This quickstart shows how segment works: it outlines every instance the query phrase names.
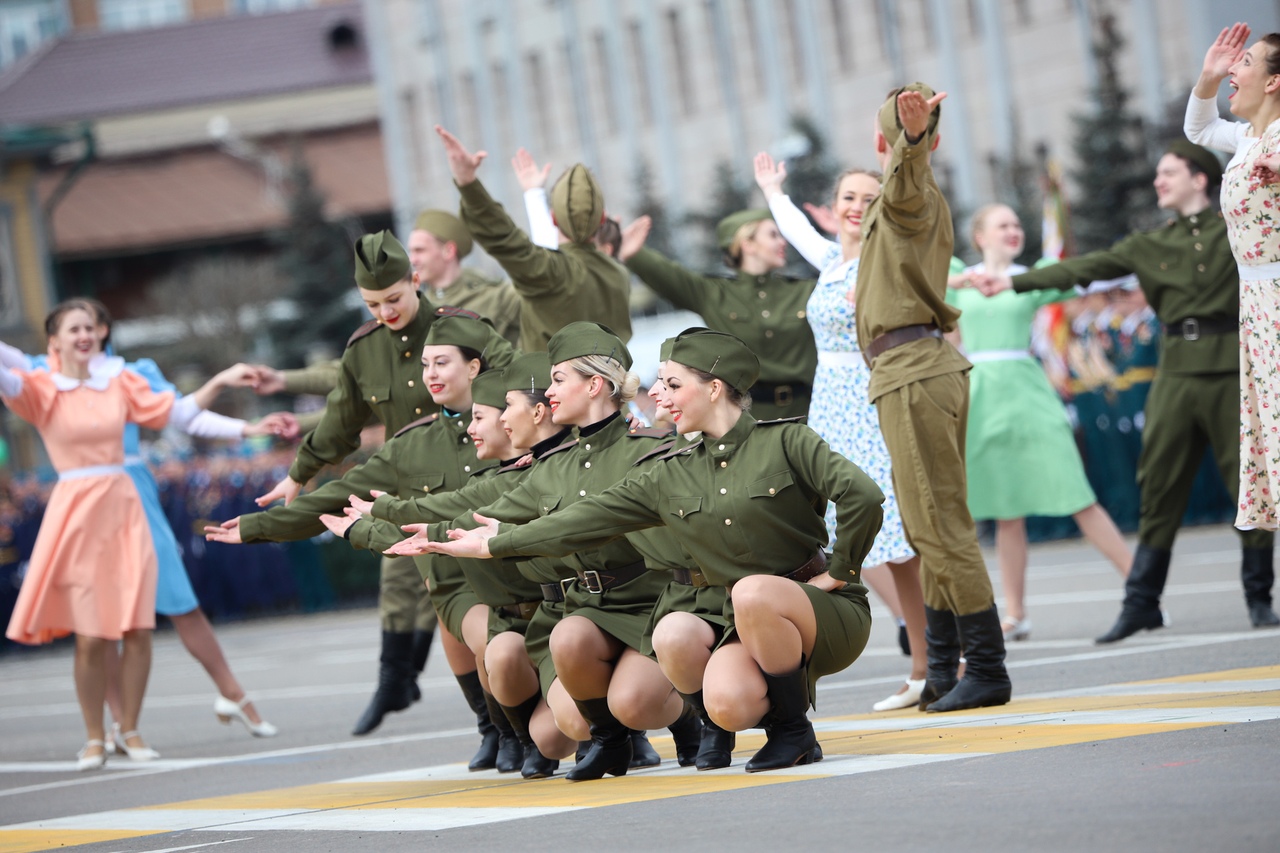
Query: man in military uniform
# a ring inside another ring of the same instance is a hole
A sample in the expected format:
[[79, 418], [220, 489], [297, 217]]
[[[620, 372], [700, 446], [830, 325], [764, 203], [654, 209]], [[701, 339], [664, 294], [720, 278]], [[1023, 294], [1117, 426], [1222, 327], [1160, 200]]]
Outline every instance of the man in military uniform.
[[[1147, 401], [1138, 479], [1140, 491], [1139, 542], [1125, 590], [1121, 614], [1110, 631], [1096, 639], [1100, 643], [1117, 642], [1141, 630], [1161, 628], [1165, 622], [1159, 604], [1171, 561], [1171, 550], [1206, 448], [1210, 448], [1231, 494], [1239, 481], [1239, 278], [1221, 214], [1210, 209], [1210, 198], [1222, 175], [1221, 163], [1209, 150], [1182, 139], [1173, 142], [1159, 162], [1154, 182], [1160, 207], [1176, 214], [1163, 228], [1126, 237], [1112, 247], [1013, 277], [988, 277], [979, 284], [988, 296], [1011, 287], [1017, 291], [1068, 287], [1135, 273], [1147, 300], [1164, 326], [1165, 343]], [[1272, 606], [1274, 533], [1267, 531], [1242, 531], [1242, 580], [1250, 619], [1255, 628], [1280, 625]]]
[[[908, 540], [920, 556], [927, 623], [928, 677], [920, 702], [922, 710], [945, 711], [1002, 704], [1010, 700], [1011, 686], [1004, 664], [1005, 647], [992, 589], [967, 503], [965, 455], [969, 363], [942, 335], [955, 329], [959, 312], [944, 301], [954, 240], [949, 209], [934, 179], [928, 157], [937, 143], [938, 104], [946, 95], [917, 82], [892, 93], [880, 109], [875, 143], [884, 175], [882, 192], [868, 207], [863, 220], [864, 241], [856, 287], [857, 335], [871, 370], [869, 399], [876, 404], [883, 436], [892, 461], [894, 483]], [[965, 675], [956, 681], [961, 647], [967, 659]]]
[[525, 351], [544, 351], [550, 338], [565, 325], [578, 320], [601, 323], [615, 330], [624, 342], [631, 338], [629, 299], [631, 282], [625, 269], [591, 242], [604, 219], [604, 199], [593, 177], [583, 164], [574, 165], [554, 185], [551, 196], [554, 222], [565, 239], [558, 250], [537, 246], [515, 223], [475, 176], [485, 153], [472, 154], [452, 134], [437, 125], [436, 130], [444, 142], [453, 179], [461, 194], [461, 219], [473, 237], [506, 271], [524, 302], [521, 309], [521, 343]]
[[514, 346], [519, 346], [521, 298], [509, 281], [497, 281], [486, 278], [475, 270], [460, 264], [470, 254], [473, 244], [471, 235], [456, 216], [441, 210], [426, 210], [419, 214], [406, 244], [411, 265], [430, 296], [438, 303], [467, 309], [489, 319], [500, 334]]
[[[389, 231], [362, 236], [355, 246], [355, 282], [374, 319], [360, 327], [349, 339], [341, 361], [336, 388], [329, 394], [320, 424], [304, 438], [288, 476], [257, 501], [262, 507], [282, 497], [288, 504], [323, 466], [340, 462], [359, 446], [359, 433], [372, 416], [383, 424], [387, 439], [408, 424], [438, 410], [422, 380], [420, 357], [428, 331], [437, 317], [470, 312], [436, 306], [420, 294], [405, 249]], [[384, 559], [381, 566], [379, 604], [383, 630], [379, 685], [370, 704], [352, 732], [358, 735], [374, 731], [388, 711], [403, 710], [414, 698], [416, 683], [412, 676], [417, 635], [418, 655], [425, 659], [424, 643], [428, 645], [437, 620], [413, 560]], [[514, 357], [511, 345], [494, 331], [483, 357], [493, 367], [503, 368]]]
[[699, 314], [710, 329], [730, 333], [747, 343], [760, 360], [760, 380], [751, 387], [752, 413], [758, 420], [807, 416], [818, 356], [812, 330], [806, 318], [807, 303], [817, 281], [796, 281], [752, 264], [756, 260], [729, 254], [743, 227], [767, 221], [773, 227], [769, 209], [749, 209], [730, 214], [717, 225], [717, 241], [737, 275], [733, 278], [694, 273], [643, 245], [649, 227], [643, 218], [628, 226], [620, 251], [620, 259], [652, 290], [676, 306]]

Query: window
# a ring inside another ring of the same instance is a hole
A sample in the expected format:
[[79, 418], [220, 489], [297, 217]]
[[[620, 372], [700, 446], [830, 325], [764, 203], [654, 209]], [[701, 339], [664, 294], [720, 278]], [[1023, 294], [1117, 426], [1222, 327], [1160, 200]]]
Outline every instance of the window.
[[794, 0], [786, 0], [781, 11], [785, 19], [785, 24], [784, 28], [791, 62], [791, 71], [792, 81], [795, 86], [803, 85], [805, 73], [804, 54], [800, 37], [798, 30], [797, 11]]
[[607, 38], [603, 30], [596, 30], [592, 38], [593, 46], [594, 74], [603, 102], [603, 112], [609, 133], [616, 134], [619, 130], [619, 121], [618, 106], [614, 98], [613, 76], [610, 72], [609, 46]]
[[526, 57], [527, 78], [530, 85], [532, 97], [531, 112], [535, 119], [540, 150], [549, 150], [555, 147], [554, 125], [550, 95], [547, 85], [545, 68], [540, 54], [531, 51]]
[[759, 24], [755, 14], [753, 0], [742, 0], [743, 19], [746, 25], [748, 40], [748, 66], [752, 69], [756, 93], [764, 93], [766, 84], [762, 64], [759, 59], [762, 55], [760, 48], [760, 41]]
[[67, 22], [63, 16], [61, 6], [49, 0], [36, 0], [36, 2], [16, 2], [0, 5], [0, 68], [4, 67], [67, 29]]
[[668, 37], [672, 58], [672, 65], [674, 69], [676, 87], [683, 116], [692, 116], [696, 111], [696, 104], [692, 85], [687, 50], [680, 24], [678, 10], [670, 9], [666, 15]]
[[504, 151], [512, 151], [516, 146], [512, 144], [515, 136], [511, 94], [508, 71], [505, 61], [495, 61], [491, 67], [491, 77], [492, 95], [494, 103], [499, 147]]
[[100, 22], [102, 29], [108, 31], [138, 29], [162, 26], [182, 22], [188, 18], [188, 10], [184, 0], [99, 0]]
[[633, 20], [628, 23], [628, 39], [632, 61], [633, 77], [636, 84], [639, 111], [645, 125], [651, 125], [653, 120], [653, 106], [648, 65], [645, 59], [645, 53], [642, 26], [638, 21]]
[[237, 11], [244, 14], [262, 14], [286, 11], [302, 8], [306, 8], [314, 5], [315, 0], [235, 0], [234, 4]]
[[845, 73], [852, 71], [854, 64], [854, 56], [851, 42], [848, 33], [846, 0], [830, 0], [831, 31], [834, 39], [839, 70]]

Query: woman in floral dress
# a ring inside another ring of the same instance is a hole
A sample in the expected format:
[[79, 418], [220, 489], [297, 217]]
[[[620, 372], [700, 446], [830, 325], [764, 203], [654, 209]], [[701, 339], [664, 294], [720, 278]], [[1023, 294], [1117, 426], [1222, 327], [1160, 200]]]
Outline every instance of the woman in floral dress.
[[[781, 189], [786, 177], [785, 165], [762, 152], [755, 158], [755, 176], [782, 235], [821, 274], [805, 310], [820, 353], [808, 423], [835, 450], [853, 461], [874, 480], [886, 496], [883, 525], [864, 564], [864, 577], [886, 566], [892, 575], [910, 643], [913, 672], [899, 691], [874, 705], [875, 710], [894, 710], [917, 704], [926, 676], [923, 597], [920, 583], [918, 558], [908, 543], [893, 490], [890, 459], [881, 434], [877, 414], [868, 397], [870, 374], [858, 346], [853, 298], [861, 246], [861, 218], [867, 206], [880, 192], [880, 174], [858, 168], [845, 171], [837, 180], [833, 209], [840, 241], [826, 240]], [[829, 505], [825, 516], [829, 535], [835, 536], [835, 505]]]
[[[1251, 29], [1240, 22], [1223, 30], [1208, 51], [1187, 108], [1184, 129], [1193, 142], [1234, 154], [1222, 178], [1221, 207], [1240, 276], [1241, 403], [1241, 469], [1236, 524], [1237, 528], [1276, 530], [1280, 525], [1275, 493], [1280, 484], [1280, 231], [1276, 230], [1280, 212], [1280, 34], [1268, 34], [1244, 51]], [[1229, 121], [1219, 117], [1215, 99], [1221, 82], [1229, 76], [1231, 85], [1230, 112], [1245, 121]]]

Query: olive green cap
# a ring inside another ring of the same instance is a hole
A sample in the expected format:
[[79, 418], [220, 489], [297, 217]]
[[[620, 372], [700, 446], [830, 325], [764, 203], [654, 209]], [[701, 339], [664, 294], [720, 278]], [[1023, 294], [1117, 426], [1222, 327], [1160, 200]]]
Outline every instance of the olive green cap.
[[406, 251], [403, 246], [390, 231], [385, 230], [372, 234], [365, 234], [355, 244], [355, 282], [358, 287], [368, 290], [383, 290], [408, 278], [412, 272]]
[[489, 406], [498, 409], [506, 409], [506, 386], [503, 371], [489, 370], [476, 377], [471, 383], [471, 393], [473, 403]]
[[1222, 163], [1213, 152], [1184, 138], [1172, 140], [1165, 152], [1176, 155], [1194, 164], [1204, 172], [1208, 178], [1210, 185], [1216, 185], [1221, 181], [1223, 173]]
[[605, 212], [603, 196], [595, 179], [585, 165], [578, 163], [569, 169], [554, 185], [551, 195], [551, 207], [558, 228], [574, 243], [587, 243], [599, 228]]
[[738, 391], [745, 394], [758, 379], [760, 367], [758, 358], [742, 340], [733, 335], [704, 328], [691, 328], [683, 332], [674, 339], [670, 354], [670, 360], [696, 369], [720, 379]]
[[659, 350], [659, 361], [662, 362], [668, 361], [670, 358], [672, 347], [676, 338], [672, 337], [665, 340], [661, 343]]
[[534, 393], [546, 392], [550, 385], [550, 372], [551, 362], [547, 352], [530, 352], [522, 355], [515, 359], [503, 372], [504, 386], [505, 391], [520, 391]]
[[443, 242], [453, 242], [456, 246], [458, 259], [465, 258], [473, 249], [473, 240], [469, 231], [459, 218], [447, 211], [431, 209], [421, 212], [415, 220], [414, 229], [427, 232]]
[[717, 244], [721, 250], [729, 250], [739, 230], [745, 225], [760, 221], [773, 219], [769, 209], [765, 208], [738, 211], [720, 220], [716, 227]]
[[[916, 82], [909, 85], [895, 89], [888, 96], [879, 110], [879, 126], [888, 144], [893, 147], [902, 133], [902, 125], [897, 109], [897, 99], [900, 94], [909, 90], [921, 93], [927, 101], [936, 95], [934, 90], [925, 83]], [[932, 147], [932, 138], [936, 136], [938, 123], [940, 118], [941, 106], [937, 105], [932, 111], [927, 124], [926, 135], [929, 139], [927, 146]]]
[[565, 326], [548, 341], [548, 354], [551, 364], [557, 364], [575, 358], [593, 355], [600, 355], [614, 360], [628, 370], [632, 365], [632, 357], [625, 345], [613, 330], [603, 325], [584, 321], [578, 321]]
[[430, 327], [424, 343], [425, 346], [452, 346], [469, 349], [484, 356], [486, 348], [492, 339], [493, 328], [484, 321], [460, 315], [436, 317]]

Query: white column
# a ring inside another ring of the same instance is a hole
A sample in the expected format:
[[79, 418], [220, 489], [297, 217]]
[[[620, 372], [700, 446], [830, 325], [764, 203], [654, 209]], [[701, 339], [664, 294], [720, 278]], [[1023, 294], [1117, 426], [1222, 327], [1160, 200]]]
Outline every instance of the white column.
[[[395, 77], [390, 49], [369, 50], [379, 103], [380, 127], [396, 232], [403, 239], [407, 239], [417, 210], [413, 196], [413, 165], [407, 141], [409, 132], [398, 93], [401, 87]], [[380, 0], [364, 0], [364, 18], [370, 44], [387, 46], [391, 44], [385, 4]]]
[[934, 21], [934, 31], [939, 34], [938, 41], [941, 57], [942, 78], [936, 82], [939, 91], [946, 91], [948, 96], [943, 105], [943, 118], [940, 126], [943, 139], [941, 149], [948, 163], [952, 165], [954, 181], [951, 201], [963, 210], [972, 210], [977, 203], [974, 147], [970, 122], [971, 118], [961, 65], [954, 38], [948, 35], [956, 32], [951, 12], [951, 0], [930, 0], [930, 12]]

